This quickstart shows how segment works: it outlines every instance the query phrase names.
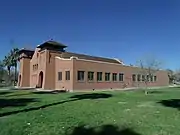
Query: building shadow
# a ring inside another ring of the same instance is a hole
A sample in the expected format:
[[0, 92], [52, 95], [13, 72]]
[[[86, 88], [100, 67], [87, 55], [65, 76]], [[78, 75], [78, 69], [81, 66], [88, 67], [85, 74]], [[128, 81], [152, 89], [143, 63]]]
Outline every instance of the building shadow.
[[57, 90], [53, 91], [37, 91], [31, 92], [34, 94], [53, 94], [64, 93], [68, 93], [64, 90]]
[[180, 110], [180, 99], [170, 99], [166, 100], [162, 100], [157, 103], [159, 103], [166, 107], [170, 107], [175, 108], [179, 110]]
[[96, 99], [109, 98], [113, 96], [111, 94], [101, 93], [92, 93], [90, 94], [84, 94], [76, 95], [69, 97], [71, 98], [79, 100], [90, 99]]
[[2, 99], [1, 97], [0, 102], [0, 108], [11, 107], [25, 106], [32, 102], [37, 102], [37, 99], [33, 98], [25, 98], [11, 99]]
[[[92, 94], [84, 94], [72, 96], [67, 100], [56, 102], [52, 103], [39, 106], [35, 107], [28, 108], [20, 110], [12, 111], [10, 112], [0, 113], [0, 117], [6, 116], [19, 113], [28, 112], [37, 110], [42, 109], [53, 106], [61, 104], [68, 102], [78, 101], [79, 100], [92, 99], [107, 98], [113, 97], [112, 96], [111, 94], [99, 93], [94, 93]], [[97, 98], [93, 98], [93, 96], [95, 97]]]
[[6, 95], [6, 97], [10, 97], [19, 96], [29, 95], [36, 94], [48, 94], [46, 95], [53, 94], [64, 93], [64, 91], [30, 91], [26, 93], [19, 93], [8, 95]]
[[101, 129], [97, 130], [95, 129], [97, 128], [85, 128], [85, 126], [81, 126], [74, 128], [74, 129], [71, 134], [68, 135], [139, 135], [141, 134], [137, 133], [131, 129], [129, 128], [124, 128], [120, 129], [116, 126], [112, 125], [105, 125], [99, 128]]
[[21, 96], [32, 95], [32, 93], [30, 92], [26, 93], [24, 93], [14, 94], [7, 95], [4, 97], [12, 97]]
[[21, 87], [23, 88], [19, 88], [11, 87], [13, 88], [9, 88], [9, 90], [36, 90], [36, 88], [25, 88]]
[[179, 85], [175, 87], [171, 87], [169, 88], [178, 90], [180, 89], [180, 85]]

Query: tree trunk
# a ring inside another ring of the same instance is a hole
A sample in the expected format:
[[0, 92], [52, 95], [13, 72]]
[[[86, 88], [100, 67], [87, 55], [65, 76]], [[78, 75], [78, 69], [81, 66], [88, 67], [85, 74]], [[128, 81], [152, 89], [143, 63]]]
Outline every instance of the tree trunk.
[[7, 67], [8, 73], [8, 85], [11, 85], [11, 67], [9, 66]]
[[145, 81], [145, 90], [144, 91], [145, 95], [148, 95], [148, 83], [149, 82]]
[[15, 76], [14, 81], [14, 85], [16, 85], [17, 81], [17, 63], [15, 63]]
[[8, 70], [8, 74], [10, 78], [10, 71], [11, 73], [10, 68], [10, 66], [8, 66], [7, 68]]

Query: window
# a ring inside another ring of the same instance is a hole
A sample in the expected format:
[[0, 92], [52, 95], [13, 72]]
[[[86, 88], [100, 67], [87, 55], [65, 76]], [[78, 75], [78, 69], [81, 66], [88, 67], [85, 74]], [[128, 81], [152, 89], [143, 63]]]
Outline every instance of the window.
[[62, 72], [58, 72], [58, 80], [61, 81], [62, 79]]
[[94, 72], [88, 72], [88, 81], [93, 81], [94, 79]]
[[102, 72], [97, 72], [97, 81], [102, 81]]
[[85, 71], [78, 71], [77, 81], [78, 80], [79, 81], [83, 81], [84, 79], [84, 75]]
[[136, 81], [136, 75], [134, 73], [132, 76], [132, 80], [135, 81]]
[[36, 65], [33, 65], [33, 70], [37, 70], [38, 68], [38, 64], [34, 64]]
[[119, 81], [124, 81], [124, 74], [123, 73], [119, 73]]
[[113, 81], [117, 81], [117, 73], [113, 73], [112, 78]]
[[148, 74], [147, 77], [147, 82], [149, 82], [150, 78]]
[[105, 73], [105, 81], [110, 81], [110, 73]]
[[142, 75], [142, 81], [145, 81], [145, 75]]
[[141, 75], [139, 73], [137, 76], [137, 81], [141, 81]]
[[151, 82], [153, 82], [153, 75], [150, 76]]
[[154, 82], [158, 81], [157, 80], [157, 76], [154, 76]]
[[66, 80], [70, 80], [70, 71], [65, 71], [65, 78]]

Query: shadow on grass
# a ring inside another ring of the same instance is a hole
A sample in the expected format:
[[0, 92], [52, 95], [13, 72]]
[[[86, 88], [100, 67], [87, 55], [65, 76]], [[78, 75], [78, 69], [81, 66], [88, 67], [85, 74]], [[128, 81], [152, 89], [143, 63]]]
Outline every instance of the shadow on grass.
[[148, 91], [148, 94], [161, 94], [165, 92], [163, 91], [161, 91], [155, 90], [153, 91]]
[[157, 103], [159, 103], [166, 107], [170, 107], [175, 108], [179, 110], [180, 110], [180, 99], [170, 99], [166, 100], [162, 100]]
[[37, 102], [37, 99], [33, 98], [20, 98], [16, 99], [0, 99], [0, 108], [11, 107], [25, 106], [30, 103], [33, 102]]
[[0, 95], [6, 95], [11, 93], [13, 92], [7, 91], [0, 91]]
[[141, 134], [137, 133], [131, 129], [130, 128], [126, 128], [120, 129], [117, 127], [113, 125], [105, 125], [101, 127], [99, 128], [101, 129], [97, 130], [94, 128], [85, 128], [85, 126], [76, 127], [71, 134], [68, 135], [139, 135]]
[[[84, 94], [72, 96], [69, 98], [73, 98], [74, 99], [64, 100], [66, 101], [61, 101], [53, 103], [47, 104], [41, 106], [33, 107], [25, 109], [19, 110], [8, 112], [0, 113], [0, 117], [6, 116], [10, 115], [24, 112], [28, 112], [37, 110], [42, 109], [53, 106], [61, 104], [68, 102], [77, 101], [79, 100], [90, 99], [106, 98], [108, 98], [112, 97], [112, 96], [111, 94], [99, 93], [94, 93], [92, 94]], [[97, 98], [93, 98], [93, 96], [95, 97]]]

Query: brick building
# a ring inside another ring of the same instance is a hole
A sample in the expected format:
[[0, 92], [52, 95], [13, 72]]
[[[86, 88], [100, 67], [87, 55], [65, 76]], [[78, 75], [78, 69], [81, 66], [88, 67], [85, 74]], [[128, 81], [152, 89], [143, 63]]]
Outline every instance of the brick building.
[[113, 59], [100, 57], [91, 56], [87, 55], [68, 52], [64, 49], [68, 47], [60, 43], [53, 41], [48, 41], [38, 46], [35, 50], [22, 49], [19, 51], [20, 55], [19, 62], [20, 60], [20, 66], [18, 83], [19, 87], [36, 87], [44, 89], [62, 90], [63, 89], [74, 91], [78, 90], [78, 91], [82, 90], [111, 89], [118, 89], [128, 87], [136, 87], [145, 85], [144, 80], [147, 76], [149, 78], [148, 86], [164, 86], [168, 85], [169, 81], [168, 76], [166, 71], [161, 70], [157, 72], [151, 77], [140, 74], [140, 68], [131, 66], [124, 65], [122, 61], [117, 59]]

